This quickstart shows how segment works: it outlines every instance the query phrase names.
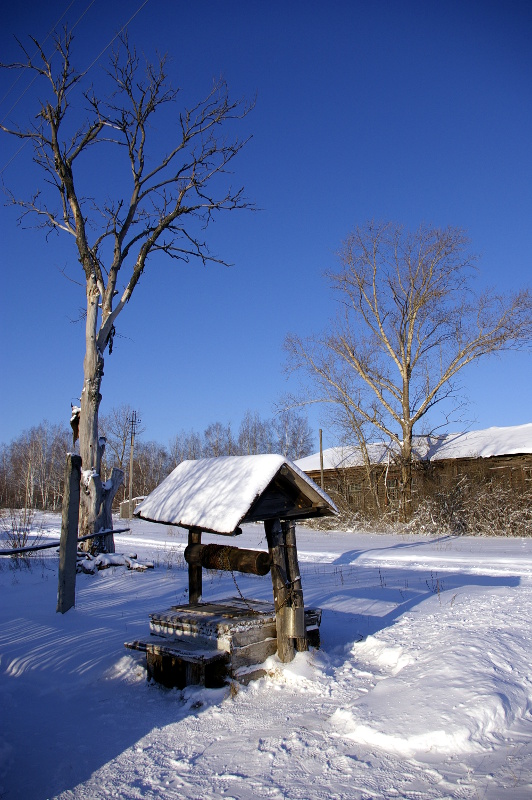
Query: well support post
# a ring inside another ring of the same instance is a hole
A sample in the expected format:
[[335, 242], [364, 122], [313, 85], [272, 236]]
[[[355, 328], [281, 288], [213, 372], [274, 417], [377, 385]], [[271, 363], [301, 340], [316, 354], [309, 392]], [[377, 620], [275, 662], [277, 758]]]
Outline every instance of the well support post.
[[[201, 564], [195, 564], [189, 563], [188, 567], [189, 587], [189, 603], [193, 604], [201, 602], [202, 594], [202, 568]], [[197, 528], [193, 528], [189, 530], [188, 539], [188, 546], [201, 545], [201, 530]]]
[[287, 572], [286, 550], [283, 530], [280, 519], [265, 520], [265, 530], [272, 563], [271, 571], [276, 618], [277, 640], [277, 652], [280, 660], [286, 663], [293, 660], [295, 653], [293, 639], [287, 635], [286, 617], [282, 610], [290, 604], [290, 588], [288, 583]]
[[[291, 588], [291, 597], [293, 609], [302, 609], [302, 613], [304, 618], [304, 600], [297, 551], [295, 525], [294, 521], [288, 520], [282, 522], [282, 527], [286, 552], [287, 574], [288, 582]], [[294, 639], [295, 647], [298, 652], [308, 651], [308, 644], [305, 629], [303, 625], [303, 635]]]

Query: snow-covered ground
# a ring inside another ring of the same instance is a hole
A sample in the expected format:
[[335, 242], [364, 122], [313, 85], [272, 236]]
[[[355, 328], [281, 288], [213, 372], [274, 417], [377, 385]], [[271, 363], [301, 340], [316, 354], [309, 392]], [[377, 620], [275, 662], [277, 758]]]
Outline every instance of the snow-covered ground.
[[[187, 576], [183, 562], [186, 532], [136, 520], [130, 533], [116, 536], [117, 551], [155, 561], [155, 570], [132, 572], [118, 566], [92, 575], [78, 575], [76, 607], [63, 616], [56, 613], [58, 555], [52, 550], [32, 558], [30, 569], [0, 558], [0, 799], [135, 798], [267, 798], [295, 800], [394, 798], [457, 798], [529, 800], [532, 796], [532, 539], [460, 538], [319, 532], [297, 527], [298, 543], [306, 604], [322, 607], [322, 649], [299, 655], [289, 666], [269, 658], [269, 676], [240, 688], [169, 690], [147, 683], [142, 655], [124, 649], [123, 641], [148, 634], [148, 614], [186, 600]], [[205, 600], [238, 594], [230, 574], [204, 573]], [[247, 597], [271, 600], [270, 577], [236, 576], [239, 590]], [[252, 524], [233, 545], [265, 549], [262, 527]], [[45, 517], [48, 534], [58, 536], [59, 517]]]

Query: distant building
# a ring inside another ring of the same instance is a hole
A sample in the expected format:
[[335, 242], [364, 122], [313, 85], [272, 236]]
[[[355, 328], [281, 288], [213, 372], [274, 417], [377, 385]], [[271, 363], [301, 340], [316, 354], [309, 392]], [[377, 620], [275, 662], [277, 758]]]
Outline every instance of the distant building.
[[[532, 488], [532, 423], [523, 425], [488, 429], [461, 433], [414, 437], [414, 450], [412, 491], [414, 508], [426, 497], [451, 490], [462, 479], [466, 479], [469, 487], [484, 485], [501, 487], [522, 493]], [[333, 447], [323, 451], [323, 474], [325, 491], [342, 506], [369, 516], [376, 511], [375, 493], [382, 509], [393, 507], [399, 499], [401, 471], [393, 446], [384, 442], [369, 443], [367, 447], [371, 467], [368, 472], [359, 447]], [[319, 484], [321, 479], [320, 452], [296, 461], [297, 466]]]
[[137, 505], [139, 505], [145, 498], [145, 496], [134, 497], [131, 501], [125, 500], [120, 503], [120, 519], [130, 519], [133, 517], [133, 513]]

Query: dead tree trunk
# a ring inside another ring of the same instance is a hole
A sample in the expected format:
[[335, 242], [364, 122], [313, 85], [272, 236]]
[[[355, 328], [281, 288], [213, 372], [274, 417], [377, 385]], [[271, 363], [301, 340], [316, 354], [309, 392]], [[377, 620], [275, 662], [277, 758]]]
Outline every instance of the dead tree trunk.
[[[123, 471], [114, 467], [110, 481], [102, 482], [101, 471], [101, 463], [105, 445], [105, 439], [98, 436], [98, 417], [101, 398], [100, 388], [103, 376], [104, 359], [97, 338], [99, 291], [94, 287], [87, 291], [86, 348], [84, 363], [84, 383], [81, 398], [81, 407], [79, 427], [80, 451], [82, 462], [82, 471], [80, 517], [80, 536], [103, 530], [112, 530], [112, 502], [123, 481]], [[100, 539], [89, 540], [82, 545], [83, 549], [110, 552], [115, 552], [114, 538], [112, 533]]]

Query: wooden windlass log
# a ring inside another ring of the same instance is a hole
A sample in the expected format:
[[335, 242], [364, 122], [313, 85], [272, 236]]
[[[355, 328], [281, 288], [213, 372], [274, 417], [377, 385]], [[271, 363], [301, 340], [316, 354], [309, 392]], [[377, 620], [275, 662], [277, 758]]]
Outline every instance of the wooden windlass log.
[[236, 571], [244, 573], [259, 575], [265, 575], [270, 571], [271, 557], [268, 552], [233, 547], [224, 545], [210, 544], [205, 545], [195, 544], [187, 546], [184, 555], [186, 561], [189, 565], [224, 571]]

